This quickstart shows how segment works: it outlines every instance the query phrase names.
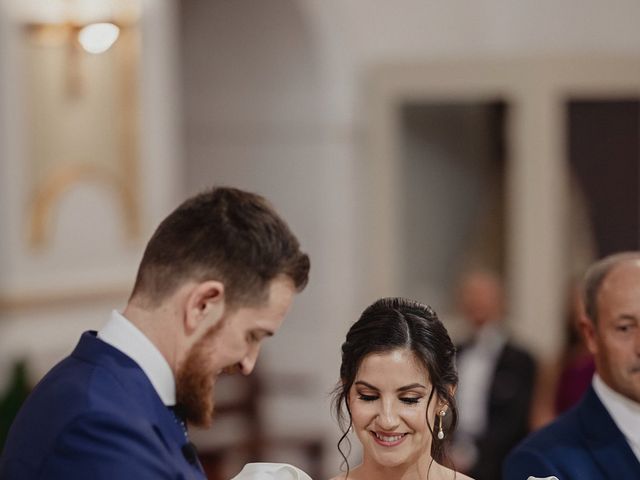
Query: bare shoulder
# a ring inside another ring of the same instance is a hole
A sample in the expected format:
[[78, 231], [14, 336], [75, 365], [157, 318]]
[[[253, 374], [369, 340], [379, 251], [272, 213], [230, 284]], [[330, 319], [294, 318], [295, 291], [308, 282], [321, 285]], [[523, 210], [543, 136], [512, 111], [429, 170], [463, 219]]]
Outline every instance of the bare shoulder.
[[361, 464], [349, 470], [348, 475], [348, 479], [346, 473], [341, 473], [331, 478], [330, 480], [361, 480], [363, 477], [361, 470], [363, 464]]
[[474, 480], [473, 478], [468, 476], [464, 474], [438, 464], [439, 470], [437, 474], [437, 478], [440, 478], [444, 480]]
[[359, 478], [361, 478], [358, 474], [358, 467], [354, 468], [349, 471], [348, 479], [346, 473], [342, 473], [334, 476], [329, 480], [359, 480]]

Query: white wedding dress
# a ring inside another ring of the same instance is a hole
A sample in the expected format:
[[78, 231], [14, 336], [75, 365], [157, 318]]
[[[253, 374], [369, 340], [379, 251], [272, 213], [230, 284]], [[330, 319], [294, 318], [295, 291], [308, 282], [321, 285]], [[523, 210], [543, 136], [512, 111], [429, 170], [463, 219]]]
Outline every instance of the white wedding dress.
[[231, 480], [312, 480], [310, 476], [298, 468], [288, 464], [278, 463], [249, 463], [244, 466], [241, 472]]
[[[298, 468], [288, 464], [278, 463], [250, 463], [245, 465], [240, 473], [230, 480], [312, 480], [310, 476]], [[556, 476], [541, 478], [529, 476], [527, 480], [559, 480]]]

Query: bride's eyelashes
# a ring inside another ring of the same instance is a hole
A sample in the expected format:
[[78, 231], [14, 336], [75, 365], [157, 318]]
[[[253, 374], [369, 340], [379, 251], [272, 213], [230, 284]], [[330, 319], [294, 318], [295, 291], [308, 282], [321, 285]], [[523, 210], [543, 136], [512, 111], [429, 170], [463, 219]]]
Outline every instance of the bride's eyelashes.
[[[408, 405], [413, 405], [418, 404], [423, 397], [402, 397], [398, 399], [404, 403]], [[369, 395], [361, 393], [358, 393], [358, 399], [362, 400], [366, 402], [372, 402], [380, 398], [376, 395]]]
[[367, 402], [371, 402], [376, 400], [380, 397], [373, 395], [368, 395], [359, 393], [358, 396], [359, 399]]

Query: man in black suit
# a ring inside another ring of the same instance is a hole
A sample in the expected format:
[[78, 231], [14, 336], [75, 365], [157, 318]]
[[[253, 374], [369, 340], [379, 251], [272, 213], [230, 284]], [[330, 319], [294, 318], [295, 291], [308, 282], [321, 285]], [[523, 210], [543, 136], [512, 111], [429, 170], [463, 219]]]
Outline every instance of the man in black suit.
[[499, 480], [501, 476], [501, 463], [508, 453], [529, 431], [529, 415], [535, 379], [535, 363], [531, 355], [511, 343], [507, 335], [500, 327], [503, 311], [503, 293], [499, 278], [491, 272], [476, 271], [465, 274], [460, 285], [460, 303], [462, 314], [472, 329], [472, 338], [458, 347], [459, 388], [456, 395], [460, 414], [460, 421], [453, 446], [452, 456], [457, 468], [478, 480]]

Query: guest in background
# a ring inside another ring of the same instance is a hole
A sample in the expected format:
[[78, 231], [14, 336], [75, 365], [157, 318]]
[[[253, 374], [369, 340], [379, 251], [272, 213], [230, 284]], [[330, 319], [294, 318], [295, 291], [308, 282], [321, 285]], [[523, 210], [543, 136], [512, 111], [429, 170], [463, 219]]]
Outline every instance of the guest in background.
[[485, 271], [473, 271], [464, 275], [459, 288], [459, 300], [462, 314], [472, 330], [472, 338], [458, 347], [458, 362], [459, 386], [456, 396], [460, 413], [459, 427], [454, 439], [452, 454], [455, 464], [461, 470], [479, 480], [497, 480], [501, 478], [501, 465], [508, 452], [528, 433], [530, 413], [536, 368], [533, 358], [525, 351], [515, 346], [501, 326], [504, 312], [504, 302], [501, 282], [495, 274]]
[[543, 427], [577, 403], [590, 386], [595, 369], [595, 364], [592, 356], [587, 347], [580, 329], [580, 322], [584, 315], [584, 309], [581, 291], [579, 285], [574, 283], [568, 294], [565, 322], [566, 329], [564, 347], [558, 359], [540, 370], [532, 413], [531, 425], [533, 430]]
[[160, 479], [172, 480], [205, 478], [189, 439], [185, 422], [208, 427], [213, 415], [213, 394], [216, 378], [224, 371], [237, 371], [247, 375], [253, 370], [263, 340], [278, 331], [296, 293], [306, 285], [310, 261], [287, 226], [263, 197], [232, 188], [215, 188], [185, 201], [160, 224], [145, 249], [131, 297], [122, 313], [114, 311], [100, 332], [84, 332], [75, 350], [47, 374], [30, 395], [13, 424], [0, 461], [1, 480]]
[[[346, 473], [337, 476], [332, 480], [472, 480], [448, 467], [445, 447], [456, 425], [457, 411], [454, 395], [457, 382], [455, 363], [455, 349], [445, 328], [431, 308], [417, 302], [400, 298], [387, 298], [379, 300], [367, 308], [356, 323], [351, 327], [342, 346], [342, 361], [340, 371], [340, 381], [335, 393], [334, 406], [343, 433], [338, 446], [347, 466]], [[341, 446], [345, 439], [350, 446], [348, 435], [352, 430], [363, 446], [363, 459], [361, 464], [351, 469]]]
[[562, 480], [613, 480], [640, 479], [640, 252], [629, 252], [609, 256], [595, 263], [586, 273], [583, 292], [585, 313], [580, 323], [589, 351], [594, 355], [596, 370], [591, 385], [578, 404], [546, 427], [533, 434], [520, 444], [506, 459], [504, 469], [504, 480], [520, 480], [530, 475], [538, 477], [555, 476]]

